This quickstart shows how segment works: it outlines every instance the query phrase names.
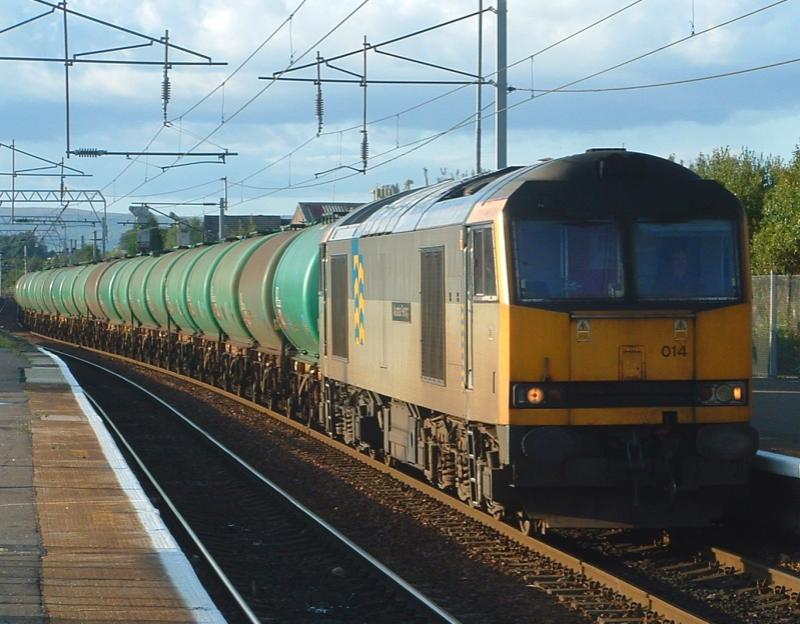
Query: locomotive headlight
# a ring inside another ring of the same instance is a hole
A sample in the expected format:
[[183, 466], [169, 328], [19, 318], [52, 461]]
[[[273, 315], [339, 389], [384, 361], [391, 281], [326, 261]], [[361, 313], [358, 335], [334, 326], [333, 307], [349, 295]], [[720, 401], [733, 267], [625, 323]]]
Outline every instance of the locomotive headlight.
[[532, 387], [528, 389], [526, 395], [526, 399], [530, 404], [537, 405], [542, 403], [544, 399], [544, 393], [542, 388], [536, 387]]
[[732, 390], [733, 400], [738, 401], [742, 401], [744, 394], [744, 388], [740, 385], [735, 385]]
[[512, 384], [512, 408], [550, 408], [563, 406], [564, 400], [564, 394], [563, 390], [559, 385], [545, 382], [521, 382]]
[[728, 384], [723, 383], [716, 386], [714, 392], [714, 396], [717, 402], [722, 403], [729, 403], [733, 398], [733, 391], [732, 387]]

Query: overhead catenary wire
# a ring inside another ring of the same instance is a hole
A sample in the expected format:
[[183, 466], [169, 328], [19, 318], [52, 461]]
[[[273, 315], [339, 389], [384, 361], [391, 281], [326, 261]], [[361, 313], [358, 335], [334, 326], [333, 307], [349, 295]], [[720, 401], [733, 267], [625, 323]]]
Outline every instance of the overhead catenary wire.
[[[507, 106], [506, 110], [512, 109], [544, 96], [559, 92], [580, 83], [645, 58], [689, 40], [750, 17], [789, 1], [787, 0], [779, 0], [702, 30], [695, 31], [694, 35], [683, 37], [621, 62], [583, 77], [568, 82], [552, 89], [545, 90], [531, 97]], [[469, 125], [474, 121], [474, 113], [471, 114], [455, 124], [444, 130], [405, 144], [399, 148], [395, 147], [387, 150], [384, 154], [411, 146], [412, 148], [396, 156], [376, 164], [370, 165], [369, 170], [382, 166], [417, 150], [440, 138]], [[336, 182], [359, 174], [350, 173], [333, 179], [321, 181], [314, 178], [310, 178], [299, 183], [281, 187], [276, 187], [266, 194], [246, 199], [239, 203], [245, 203], [287, 190], [301, 188], [308, 188]], [[485, 118], [490, 118], [499, 112], [494, 111], [486, 114]], [[515, 63], [526, 62], [530, 55]], [[347, 166], [356, 166], [359, 161], [355, 161]], [[787, 63], [781, 61], [778, 65]]]
[[[585, 89], [559, 89], [553, 92], [562, 93], [593, 93], [614, 92], [649, 89], [680, 85], [701, 82], [735, 76], [774, 68], [800, 62], [800, 57], [790, 59], [773, 63], [758, 66], [699, 77], [654, 83], [613, 87], [583, 88]], [[535, 93], [547, 93], [554, 90], [542, 89], [513, 88], [512, 91], [522, 91]]]
[[[179, 115], [169, 121], [176, 121], [185, 117], [206, 101], [218, 91], [224, 88], [226, 84], [242, 70], [288, 23], [290, 28], [295, 14], [306, 4], [307, 0], [301, 0], [287, 17], [228, 75], [228, 76], [206, 95]], [[294, 62], [291, 58], [289, 62]]]
[[[278, 81], [272, 80], [260, 89], [243, 104], [230, 115], [224, 122], [217, 125], [201, 140], [184, 153], [188, 155], [196, 149], [217, 132], [225, 125], [230, 122], [259, 98], [273, 85]], [[288, 69], [298, 62], [338, 30], [362, 8], [370, 1], [368, 0], [361, 0], [361, 2], [344, 17], [286, 67]], [[119, 198], [122, 199], [134, 193], [147, 184], [152, 181], [159, 178], [184, 157], [183, 155], [178, 157], [160, 173], [141, 183], [124, 195]], [[109, 206], [119, 200], [111, 203]]]
[[[229, 81], [239, 73], [284, 26], [290, 22], [293, 17], [303, 6], [308, 0], [301, 0], [287, 18], [282, 21], [275, 30], [269, 34], [223, 81], [202, 98], [182, 113], [172, 120], [170, 120], [165, 124], [161, 124], [153, 136], [142, 151], [147, 151], [159, 136], [163, 130], [165, 125], [171, 127], [174, 120], [178, 120], [181, 124], [181, 131], [184, 131], [182, 124], [183, 118], [185, 117], [212, 96]], [[122, 169], [109, 183], [104, 186], [102, 190], [104, 190], [115, 183], [120, 177], [126, 173], [135, 162], [139, 161], [141, 157], [137, 156]], [[121, 199], [126, 196], [120, 196]]]
[[[348, 128], [321, 132], [310, 137], [287, 153], [241, 179], [235, 182], [231, 182], [231, 186], [237, 184], [242, 188], [251, 188], [259, 190], [268, 190], [264, 187], [243, 184], [247, 181], [280, 163], [288, 159], [317, 138], [354, 130], [361, 130], [364, 125], [358, 124]], [[582, 33], [601, 24], [644, 1], [645, 0], [636, 0], [610, 13], [534, 53], [533, 55], [541, 54]], [[372, 125], [391, 119], [399, 119], [399, 116], [407, 114], [458, 92], [471, 85], [461, 85], [455, 88], [394, 113], [368, 121], [367, 125]], [[234, 70], [227, 80], [238, 72], [244, 64], [243, 63]], [[203, 101], [212, 95], [214, 90], [205, 97]], [[295, 10], [292, 15], [298, 11], [302, 3]], [[255, 56], [254, 51], [247, 60]], [[185, 116], [191, 109], [179, 116]], [[360, 9], [364, 2], [354, 10]], [[290, 23], [289, 18], [283, 24]], [[398, 149], [403, 147], [400, 145], [395, 145]], [[306, 51], [298, 60], [307, 54]], [[521, 61], [508, 66], [512, 67]], [[119, 196], [123, 198], [131, 195]], [[488, 76], [495, 75], [491, 72]], [[224, 81], [217, 88], [223, 85]], [[347, 177], [351, 177], [348, 173]]]
[[[552, 89], [543, 90], [533, 97], [508, 105], [507, 109], [515, 108], [534, 99], [553, 93], [564, 91], [579, 83], [609, 72], [652, 55], [699, 36], [747, 18], [782, 4], [788, 0], [779, 0], [743, 14], [669, 43], [606, 68]], [[325, 180], [313, 178], [278, 187], [257, 187], [242, 183], [288, 158], [313, 141], [317, 136], [312, 136], [289, 153], [273, 161], [259, 170], [232, 184], [239, 184], [243, 188], [255, 188], [271, 191], [266, 194], [242, 199], [241, 204], [286, 190], [311, 187], [334, 183], [359, 174], [350, 173]], [[469, 117], [440, 132], [387, 150], [384, 154], [410, 147], [410, 149], [387, 160], [373, 164], [368, 168], [371, 170], [395, 160], [475, 121], [472, 113]], [[508, 66], [511, 67], [527, 61], [533, 56], [529, 54]], [[460, 87], [430, 99], [440, 99], [463, 88]], [[321, 135], [343, 132], [342, 130], [332, 130]], [[393, 118], [396, 113], [384, 117], [383, 119]], [[413, 108], [417, 108], [426, 105], [421, 102]], [[622, 9], [628, 8], [638, 3], [631, 3]], [[361, 128], [361, 124], [352, 128]], [[496, 112], [485, 117], [492, 117]], [[619, 10], [610, 15], [618, 14]], [[533, 54], [541, 53], [544, 49]]]
[[[363, 128], [362, 123], [351, 127], [339, 130], [324, 131], [307, 139], [288, 153], [272, 161], [263, 167], [247, 175], [239, 181], [234, 182], [230, 184], [239, 184], [242, 189], [247, 188], [264, 189], [264, 187], [243, 184], [248, 180], [288, 159], [317, 138], [330, 135]], [[554, 42], [514, 63], [510, 64], [509, 68], [514, 66], [532, 57], [543, 53], [607, 21], [644, 1], [645, 0], [636, 0], [619, 8], [555, 42]], [[434, 96], [400, 111], [369, 121], [367, 125], [380, 123], [389, 119], [399, 119], [400, 115], [407, 114], [458, 92], [471, 85], [461, 85], [442, 94]], [[257, 52], [267, 42], [265, 42], [241, 64], [233, 71], [227, 80], [238, 72]], [[290, 66], [303, 58], [314, 47], [327, 38], [328, 34], [321, 39], [294, 61]], [[295, 10], [281, 25], [291, 24], [291, 18], [303, 4], [302, 1]], [[200, 101], [197, 105], [209, 97], [224, 84], [224, 80], [219, 86]], [[365, 4], [365, 0], [349, 15], [343, 21], [348, 19]], [[273, 83], [269, 82], [255, 97], [257, 97]], [[179, 116], [184, 116], [196, 107], [196, 105]], [[486, 76], [490, 77], [496, 75], [494, 71]], [[147, 181], [151, 181], [161, 176], [157, 175]], [[396, 145], [395, 149], [401, 149], [403, 145]], [[337, 29], [341, 23], [335, 26], [333, 30]], [[143, 185], [139, 185], [132, 193]], [[120, 196], [120, 199], [130, 195]], [[212, 133], [219, 129], [219, 125]], [[191, 148], [196, 149], [199, 144]], [[352, 177], [348, 173], [345, 177]], [[275, 74], [280, 75], [281, 71]], [[206, 139], [211, 136], [209, 133]], [[244, 202], [249, 201], [245, 198]]]
[[[589, 30], [598, 26], [644, 1], [645, 0], [635, 0], [609, 13], [587, 25], [552, 43], [508, 66], [509, 68], [552, 49]], [[392, 119], [396, 119], [399, 125], [399, 117], [429, 105], [472, 86], [473, 85], [465, 84], [456, 87], [399, 111], [368, 121], [368, 126], [380, 123]], [[363, 125], [359, 123], [348, 127], [320, 132], [306, 140], [286, 155], [272, 161], [263, 167], [249, 174], [240, 180], [239, 184], [245, 182], [260, 174], [286, 159], [290, 155], [295, 153], [310, 143], [316, 138], [362, 129]], [[245, 187], [260, 189], [265, 188], [251, 185], [244, 185]], [[484, 77], [493, 77], [497, 72], [491, 72]]]

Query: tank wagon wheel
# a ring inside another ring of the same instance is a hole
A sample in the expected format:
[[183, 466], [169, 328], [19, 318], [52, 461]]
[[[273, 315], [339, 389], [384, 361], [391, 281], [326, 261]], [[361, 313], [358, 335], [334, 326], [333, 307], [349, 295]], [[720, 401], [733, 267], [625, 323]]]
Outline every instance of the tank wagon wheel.
[[505, 506], [495, 501], [490, 500], [486, 502], [486, 511], [491, 515], [493, 519], [497, 520], [501, 520], [505, 517], [506, 511]]
[[523, 510], [517, 512], [518, 527], [521, 533], [527, 536], [538, 535], [544, 535], [546, 532], [547, 525], [542, 519], [532, 518]]

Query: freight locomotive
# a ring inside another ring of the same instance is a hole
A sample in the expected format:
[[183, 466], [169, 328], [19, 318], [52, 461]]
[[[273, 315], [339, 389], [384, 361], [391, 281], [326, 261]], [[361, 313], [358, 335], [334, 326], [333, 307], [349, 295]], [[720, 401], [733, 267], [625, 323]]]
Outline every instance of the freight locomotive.
[[22, 276], [15, 289], [25, 325], [41, 333], [128, 356], [213, 383], [306, 422], [366, 452], [416, 469], [433, 484], [496, 516], [517, 517], [524, 531], [552, 526], [680, 526], [713, 522], [744, 489], [758, 441], [750, 423], [751, 311], [746, 223], [740, 204], [726, 189], [669, 160], [618, 149], [604, 149], [411, 190], [362, 206], [337, 221], [165, 253], [48, 270]]

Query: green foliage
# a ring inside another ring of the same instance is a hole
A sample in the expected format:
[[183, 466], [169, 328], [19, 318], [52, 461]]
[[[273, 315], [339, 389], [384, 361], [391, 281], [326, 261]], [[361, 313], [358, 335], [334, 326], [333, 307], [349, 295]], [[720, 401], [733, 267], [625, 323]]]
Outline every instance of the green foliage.
[[78, 264], [91, 261], [95, 259], [99, 259], [100, 250], [95, 250], [93, 245], [89, 244], [75, 250], [72, 258], [73, 263]]
[[777, 369], [781, 375], [797, 376], [800, 375], [800, 331], [786, 328], [779, 328], [777, 331], [777, 341], [776, 345], [777, 355]]
[[6, 295], [11, 293], [16, 282], [24, 272], [25, 262], [25, 254], [27, 250], [27, 267], [30, 272], [41, 268], [49, 253], [45, 245], [31, 230], [30, 232], [21, 232], [10, 235], [0, 235], [0, 252], [2, 256], [2, 294]]
[[27, 256], [29, 259], [35, 257], [44, 258], [48, 256], [48, 251], [46, 247], [36, 236], [33, 232], [21, 232], [11, 235], [0, 235], [0, 253], [7, 258], [17, 258], [22, 259], [24, 255], [24, 248], [27, 247]]
[[[189, 225], [190, 244], [194, 245], [203, 242], [203, 224], [201, 219], [197, 217], [191, 217], [187, 218], [181, 218], [183, 222]], [[177, 240], [178, 228], [177, 224], [173, 223], [168, 227], [162, 229], [163, 241], [163, 249], [169, 249], [173, 248], [178, 245]]]
[[739, 155], [733, 153], [730, 147], [714, 149], [710, 155], [700, 154], [695, 162], [690, 164], [690, 168], [702, 177], [716, 180], [722, 184], [737, 197], [743, 206], [748, 217], [748, 223], [751, 237], [758, 231], [763, 217], [765, 196], [775, 186], [777, 173], [783, 168], [779, 158], [760, 155], [744, 147]]
[[761, 229], [753, 236], [751, 248], [751, 260], [754, 272], [759, 273], [771, 272], [786, 274], [800, 274], [800, 146], [794, 152], [791, 162], [777, 171], [775, 183], [766, 195], [764, 202], [764, 210]]
[[[135, 255], [140, 252], [137, 239], [139, 230], [138, 225], [134, 228], [127, 230], [121, 235], [119, 244], [116, 250], [118, 253], [128, 255]], [[157, 219], [151, 214], [148, 219], [147, 227], [150, 232], [150, 241], [149, 248], [143, 251], [148, 251], [159, 252], [164, 250], [164, 244], [163, 232], [159, 225]]]

